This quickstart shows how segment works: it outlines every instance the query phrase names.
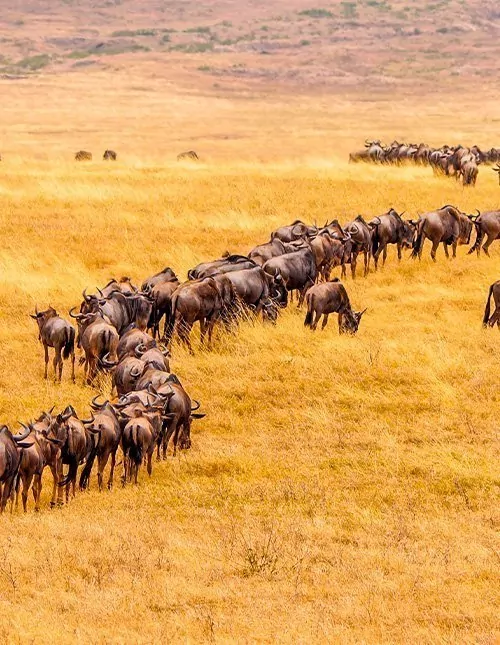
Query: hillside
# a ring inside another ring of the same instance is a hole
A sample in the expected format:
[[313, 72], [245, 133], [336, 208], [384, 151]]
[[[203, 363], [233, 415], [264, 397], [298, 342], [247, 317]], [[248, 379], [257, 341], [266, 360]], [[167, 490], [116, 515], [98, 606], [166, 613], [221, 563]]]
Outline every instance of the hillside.
[[3, 9], [0, 21], [0, 77], [11, 79], [42, 73], [62, 74], [78, 68], [123, 69], [132, 61], [153, 60], [169, 69], [179, 66], [200, 76], [254, 83], [321, 87], [330, 91], [360, 87], [377, 91], [412, 88], [416, 81], [421, 85], [445, 85], [455, 82], [482, 83], [498, 70], [496, 43], [500, 32], [500, 12], [495, 1], [420, 0], [409, 3], [398, 0], [364, 0], [323, 3], [309, 0], [296, 0], [285, 5], [277, 0], [245, 2], [215, 0], [201, 3], [190, 0], [164, 3], [159, 0], [84, 1], [60, 0], [22, 0], [14, 7]]

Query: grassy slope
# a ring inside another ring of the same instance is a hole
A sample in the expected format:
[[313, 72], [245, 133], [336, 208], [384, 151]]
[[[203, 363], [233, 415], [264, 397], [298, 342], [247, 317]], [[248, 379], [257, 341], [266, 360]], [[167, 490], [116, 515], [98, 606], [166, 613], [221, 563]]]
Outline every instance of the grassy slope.
[[[500, 275], [499, 248], [490, 260], [467, 257], [462, 247], [457, 261], [447, 263], [440, 249], [438, 264], [390, 261], [385, 270], [346, 285], [356, 308], [369, 307], [357, 338], [339, 338], [333, 319], [323, 334], [303, 330], [303, 311], [287, 310], [276, 328], [246, 323], [234, 338], [220, 337], [213, 352], [190, 356], [176, 347], [172, 364], [191, 394], [202, 401], [207, 418], [194, 424], [194, 448], [176, 460], [156, 465], [151, 482], [142, 473], [140, 486], [98, 495], [94, 488], [61, 510], [2, 517], [0, 524], [0, 633], [5, 641], [70, 642], [76, 638], [94, 642], [211, 641], [490, 642], [494, 635], [498, 582], [498, 332], [480, 329], [487, 286]], [[188, 267], [225, 250], [244, 251], [267, 238], [271, 229], [298, 216], [320, 221], [330, 215], [379, 214], [391, 205], [415, 214], [449, 201], [467, 210], [495, 205], [499, 192], [493, 176], [483, 175], [476, 191], [464, 191], [453, 183], [431, 179], [428, 170], [360, 168], [341, 165], [224, 165], [189, 168], [127, 165], [21, 164], [3, 163], [0, 184], [0, 358], [0, 411], [3, 422], [30, 418], [44, 408], [73, 402], [83, 415], [93, 391], [65, 379], [61, 387], [42, 381], [42, 353], [28, 311], [49, 302], [63, 311], [79, 301], [80, 291], [125, 273], [137, 280], [169, 264], [184, 275]]]

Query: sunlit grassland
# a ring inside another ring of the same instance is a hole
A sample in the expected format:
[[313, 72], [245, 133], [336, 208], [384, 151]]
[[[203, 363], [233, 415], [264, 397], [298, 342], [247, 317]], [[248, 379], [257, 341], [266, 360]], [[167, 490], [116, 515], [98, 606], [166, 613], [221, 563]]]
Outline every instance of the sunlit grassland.
[[[434, 265], [425, 247], [423, 260], [398, 263], [392, 250], [385, 269], [346, 284], [354, 308], [368, 308], [356, 338], [339, 337], [333, 318], [324, 332], [311, 333], [303, 327], [304, 312], [291, 305], [275, 327], [246, 321], [234, 336], [218, 334], [212, 352], [197, 350], [193, 357], [174, 345], [172, 367], [208, 416], [193, 423], [193, 449], [156, 466], [151, 480], [141, 471], [139, 486], [98, 494], [94, 486], [62, 509], [48, 510], [49, 478], [45, 480], [43, 512], [2, 516], [0, 523], [0, 634], [5, 642], [167, 642], [171, 641], [394, 642], [494, 642], [499, 595], [498, 499], [499, 331], [481, 329], [487, 287], [500, 277], [500, 248], [494, 246], [491, 259], [468, 256], [463, 246], [456, 261], [446, 261], [441, 247]], [[313, 160], [263, 164], [166, 165], [145, 161], [84, 164], [11, 160], [2, 163], [0, 182], [0, 407], [2, 423], [32, 418], [43, 409], [72, 403], [83, 416], [95, 391], [64, 376], [61, 386], [43, 380], [43, 355], [29, 311], [51, 304], [63, 313], [81, 301], [81, 291], [127, 274], [137, 283], [169, 264], [184, 278], [189, 267], [227, 251], [245, 253], [278, 226], [299, 218], [320, 224], [336, 216], [344, 223], [359, 213], [371, 218], [392, 206], [412, 217], [450, 202], [469, 212], [497, 207], [500, 194], [493, 172], [481, 169], [477, 190], [465, 190], [451, 181], [434, 179], [429, 169], [352, 166], [317, 155]]]

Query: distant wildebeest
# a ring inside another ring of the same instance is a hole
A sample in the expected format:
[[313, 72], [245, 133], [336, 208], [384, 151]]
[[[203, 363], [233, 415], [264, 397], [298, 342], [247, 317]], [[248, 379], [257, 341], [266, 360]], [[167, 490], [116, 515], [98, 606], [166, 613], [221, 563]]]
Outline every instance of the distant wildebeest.
[[[356, 276], [357, 258], [360, 252], [364, 254], [364, 276], [368, 276], [371, 255], [372, 253], [372, 231], [364, 219], [362, 215], [358, 215], [354, 220], [344, 227], [346, 236], [351, 244], [351, 271], [352, 277], [354, 280]], [[343, 265], [343, 275], [345, 275], [345, 265]]]
[[315, 283], [317, 275], [316, 263], [314, 254], [309, 246], [281, 256], [272, 258], [266, 262], [262, 268], [265, 272], [274, 277], [274, 279], [283, 283], [289, 293], [294, 290], [300, 291], [298, 303], [299, 308], [301, 306], [306, 290]]
[[177, 161], [189, 160], [194, 161], [199, 161], [199, 157], [197, 153], [193, 150], [183, 152], [177, 155]]
[[486, 237], [486, 241], [482, 247], [485, 254], [489, 256], [489, 246], [496, 240], [500, 240], [500, 210], [495, 211], [488, 211], [481, 213], [478, 210], [478, 215], [473, 221], [476, 231], [476, 241], [469, 251], [470, 254], [477, 250], [478, 257], [480, 254], [481, 247], [484, 237]]
[[88, 161], [92, 160], [92, 153], [85, 151], [81, 150], [76, 153], [75, 154], [75, 160], [78, 161]]
[[13, 435], [5, 424], [0, 429], [0, 513], [3, 513], [7, 502], [11, 497], [21, 461], [21, 454], [22, 448], [30, 446], [23, 443], [29, 433], [29, 428], [21, 435]]
[[54, 359], [53, 363], [55, 380], [61, 380], [63, 367], [63, 359], [67, 359], [71, 356], [72, 372], [72, 380], [75, 381], [75, 355], [74, 351], [75, 335], [75, 328], [59, 316], [54, 308], [50, 307], [46, 311], [40, 312], [35, 307], [35, 314], [29, 314], [37, 322], [39, 330], [39, 339], [43, 345], [45, 354], [45, 368], [44, 377], [46, 380], [48, 376], [49, 347], [54, 348]]
[[[493, 327], [496, 323], [500, 329], [500, 280], [491, 285], [489, 289], [488, 296], [483, 319], [483, 326], [489, 326]], [[495, 309], [493, 313], [490, 318], [490, 301], [492, 296], [493, 296], [495, 307]]]
[[365, 140], [365, 149], [361, 151], [356, 152], [349, 155], [349, 162], [370, 161], [376, 163], [380, 163], [384, 161], [385, 152], [379, 140], [375, 141], [371, 141]]
[[366, 309], [361, 312], [357, 312], [353, 311], [345, 288], [337, 279], [332, 280], [334, 281], [317, 284], [308, 289], [305, 298], [307, 306], [307, 313], [304, 321], [304, 325], [311, 328], [314, 332], [322, 315], [323, 315], [322, 329], [324, 329], [328, 321], [328, 316], [333, 313], [337, 313], [338, 317], [339, 333], [346, 333], [355, 334], [358, 329], [360, 320]]
[[103, 156], [103, 160], [108, 161], [108, 160], [115, 161], [117, 160], [117, 154], [115, 151], [107, 149], [104, 153]]
[[397, 248], [398, 261], [402, 259], [402, 248], [411, 248], [413, 239], [414, 231], [410, 223], [403, 220], [401, 215], [399, 215], [392, 207], [388, 212], [371, 220], [368, 224], [372, 229], [372, 250], [375, 267], [377, 270], [379, 256], [383, 253], [383, 265], [385, 265], [387, 254], [387, 244], [396, 244]]
[[498, 162], [497, 165], [493, 170], [494, 172], [498, 173], [499, 184], [500, 186], [500, 165]]
[[457, 244], [469, 244], [473, 225], [469, 218], [455, 207], [450, 205], [447, 205], [435, 211], [424, 214], [419, 219], [416, 225], [416, 231], [413, 246], [412, 257], [420, 259], [425, 239], [427, 238], [432, 242], [431, 257], [436, 262], [436, 252], [439, 245], [442, 241], [444, 248], [447, 259], [449, 257], [448, 246], [451, 245], [454, 259], [456, 255]]

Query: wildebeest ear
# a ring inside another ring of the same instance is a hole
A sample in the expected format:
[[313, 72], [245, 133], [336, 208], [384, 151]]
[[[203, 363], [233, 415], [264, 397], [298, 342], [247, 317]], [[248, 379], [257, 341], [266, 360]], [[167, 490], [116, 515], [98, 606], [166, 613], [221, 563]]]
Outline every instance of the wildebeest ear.
[[203, 413], [193, 413], [189, 416], [194, 419], [200, 419], [205, 417], [207, 415]]
[[359, 312], [359, 318], [360, 320], [362, 316], [367, 310], [367, 309], [366, 307], [363, 311]]
[[30, 314], [30, 317], [36, 320], [38, 319], [38, 315]]

